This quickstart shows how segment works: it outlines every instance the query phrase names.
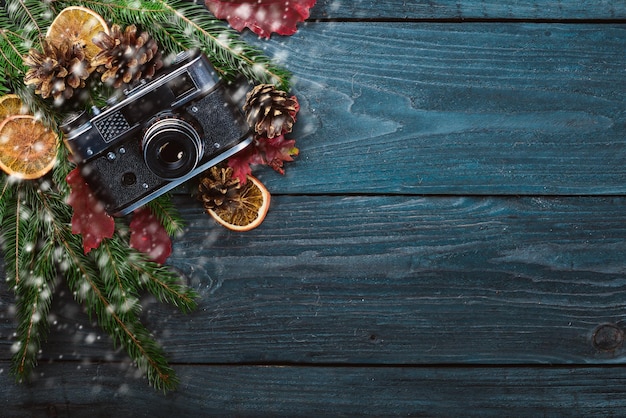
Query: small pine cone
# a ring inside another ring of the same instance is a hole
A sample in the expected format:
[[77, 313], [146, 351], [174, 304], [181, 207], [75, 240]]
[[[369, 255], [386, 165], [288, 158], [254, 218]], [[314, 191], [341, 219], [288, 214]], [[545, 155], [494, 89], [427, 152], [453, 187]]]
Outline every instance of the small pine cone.
[[161, 68], [163, 64], [160, 51], [156, 42], [147, 32], [138, 33], [138, 28], [134, 25], [127, 26], [123, 32], [119, 25], [112, 25], [110, 36], [102, 31], [92, 40], [101, 50], [92, 60], [92, 66], [96, 68], [98, 72], [102, 73], [101, 80], [105, 82], [109, 81], [117, 89], [124, 84], [128, 85], [141, 79], [151, 79], [157, 70]]
[[39, 94], [44, 98], [51, 96], [56, 100], [63, 99], [68, 99], [72, 97], [76, 89], [85, 87], [85, 81], [94, 69], [86, 58], [83, 49], [78, 45], [72, 45], [68, 40], [56, 46], [46, 40], [42, 40], [43, 52], [33, 49], [29, 50], [29, 55], [25, 58], [24, 62], [29, 68], [24, 78], [24, 84], [35, 86], [35, 93]]
[[203, 203], [205, 209], [214, 209], [219, 207], [226, 201], [240, 193], [241, 185], [238, 178], [233, 177], [233, 169], [230, 167], [223, 167], [213, 166], [202, 174], [199, 179], [199, 198]]
[[250, 126], [254, 128], [255, 132], [260, 135], [269, 138], [273, 138], [286, 133], [291, 132], [295, 119], [295, 115], [298, 110], [298, 104], [295, 97], [287, 97], [287, 93], [277, 89], [274, 85], [268, 84], [263, 84], [255, 86], [247, 95], [246, 100], [243, 108], [246, 113], [247, 120]]

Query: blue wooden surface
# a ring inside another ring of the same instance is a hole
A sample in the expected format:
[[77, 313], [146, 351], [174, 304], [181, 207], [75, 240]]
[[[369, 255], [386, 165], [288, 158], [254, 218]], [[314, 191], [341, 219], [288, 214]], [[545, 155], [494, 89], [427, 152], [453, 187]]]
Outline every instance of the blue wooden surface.
[[356, 0], [352, 1], [318, 0], [316, 5], [311, 14], [311, 19], [348, 19], [371, 20], [412, 19], [418, 20], [435, 19], [486, 19], [498, 21], [507, 19], [522, 20], [534, 19], [539, 20], [581, 20], [598, 19], [602, 20], [623, 19], [626, 15], [626, 3], [614, 0], [489, 0], [416, 0], [412, 1], [400, 0]]
[[263, 178], [274, 188], [286, 193], [306, 192], [436, 194], [619, 194], [626, 190], [624, 158], [626, 153], [623, 131], [626, 99], [619, 88], [626, 77], [626, 56], [623, 52], [626, 25], [474, 23], [348, 23], [310, 24], [291, 39], [267, 47], [292, 59], [285, 62], [298, 76], [296, 87], [308, 106], [299, 130], [305, 139], [307, 130], [315, 132], [295, 170], [290, 170], [287, 183], [283, 178]]
[[242, 235], [219, 228], [190, 197], [176, 196], [188, 225], [169, 260], [202, 295], [198, 311], [186, 316], [146, 298], [144, 320], [166, 349], [183, 383], [178, 391], [165, 396], [154, 391], [60, 286], [52, 311], [51, 333], [31, 385], [16, 385], [8, 373], [14, 326], [12, 294], [0, 290], [0, 377], [4, 416], [151, 416], [248, 415], [593, 416], [622, 415], [626, 395], [624, 332], [626, 317], [626, 137], [626, 7], [622, 1], [365, 1], [341, 2], [320, 0], [297, 35], [264, 41], [245, 35], [296, 74], [294, 89], [303, 105], [295, 134], [301, 154], [282, 177], [267, 169], [256, 172], [273, 194], [272, 207], [262, 227]]

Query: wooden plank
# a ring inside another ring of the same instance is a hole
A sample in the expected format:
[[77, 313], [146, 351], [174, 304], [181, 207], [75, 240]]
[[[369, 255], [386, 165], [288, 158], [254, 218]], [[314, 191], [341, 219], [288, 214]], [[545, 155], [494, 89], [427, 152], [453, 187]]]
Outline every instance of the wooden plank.
[[[180, 204], [189, 223], [186, 233], [176, 241], [169, 263], [182, 272], [202, 296], [199, 309], [188, 317], [146, 299], [143, 304], [146, 323], [164, 345], [174, 362], [227, 363], [477, 364], [548, 363], [604, 364], [624, 361], [623, 329], [626, 318], [626, 215], [624, 198], [536, 198], [275, 196], [265, 224], [250, 233], [236, 234], [219, 227], [194, 203]], [[113, 352], [109, 340], [82, 315], [74, 303], [63, 299], [55, 303], [53, 331], [42, 355], [43, 361], [63, 359], [102, 361], [126, 359], [124, 354]], [[9, 359], [14, 327], [10, 310], [11, 295], [2, 293], [0, 334], [2, 338], [0, 358]], [[612, 325], [597, 332], [602, 324]]]
[[166, 396], [156, 393], [124, 367], [113, 364], [54, 363], [48, 366], [45, 375], [30, 386], [16, 386], [5, 373], [1, 374], [3, 417], [79, 417], [140, 416], [161, 417], [184, 416], [436, 416], [562, 416], [620, 416], [626, 406], [626, 382], [622, 368], [554, 368], [532, 367], [517, 368], [489, 367], [462, 368], [352, 367], [232, 366], [177, 365], [183, 383], [179, 390]]
[[544, 0], [510, 0], [506, 1], [498, 0], [434, 0], [424, 1], [378, 0], [342, 1], [332, 0], [318, 0], [315, 6], [311, 11], [311, 19], [467, 19], [621, 19], [626, 18], [626, 5], [620, 0], [562, 0], [558, 1]]
[[288, 164], [286, 177], [262, 173], [262, 179], [276, 193], [519, 194], [621, 194], [626, 192], [626, 143], [624, 136], [626, 100], [626, 25], [468, 24], [420, 24], [326, 23], [309, 25], [292, 37], [261, 45], [296, 74], [295, 91], [303, 105], [295, 134], [302, 153], [296, 163]]

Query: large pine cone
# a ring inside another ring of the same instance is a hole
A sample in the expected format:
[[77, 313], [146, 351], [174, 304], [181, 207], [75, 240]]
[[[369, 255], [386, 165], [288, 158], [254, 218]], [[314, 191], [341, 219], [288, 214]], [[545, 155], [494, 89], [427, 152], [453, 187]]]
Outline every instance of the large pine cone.
[[277, 89], [274, 85], [268, 84], [261, 84], [256, 86], [247, 94], [246, 101], [243, 108], [246, 113], [246, 117], [249, 124], [254, 129], [257, 134], [271, 139], [286, 133], [291, 132], [295, 119], [298, 104], [294, 97], [287, 97], [287, 93]]
[[233, 169], [229, 167], [220, 167], [214, 166], [202, 174], [199, 179], [199, 198], [203, 203], [205, 209], [214, 209], [219, 207], [228, 200], [238, 195], [242, 186], [237, 178], [233, 177]]
[[68, 40], [56, 46], [46, 40], [42, 40], [43, 52], [33, 49], [29, 50], [29, 54], [23, 62], [30, 67], [24, 78], [24, 84], [35, 86], [35, 92], [45, 98], [52, 96], [55, 100], [71, 98], [76, 89], [85, 87], [85, 81], [93, 70], [82, 49], [79, 45], [73, 45]]
[[163, 64], [158, 46], [155, 40], [146, 32], [139, 33], [136, 25], [129, 25], [123, 32], [119, 25], [112, 25], [110, 35], [100, 32], [92, 41], [102, 50], [92, 60], [92, 64], [102, 75], [100, 79], [104, 82], [110, 82], [116, 88], [133, 83], [141, 79], [150, 79]]

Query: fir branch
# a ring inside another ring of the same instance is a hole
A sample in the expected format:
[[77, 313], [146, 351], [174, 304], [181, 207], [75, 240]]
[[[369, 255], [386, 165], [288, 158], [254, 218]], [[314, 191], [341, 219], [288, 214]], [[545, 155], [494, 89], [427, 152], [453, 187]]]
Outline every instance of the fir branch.
[[50, 308], [52, 297], [53, 281], [46, 281], [40, 277], [33, 277], [32, 279], [23, 283], [18, 287], [17, 308], [16, 314], [19, 321], [17, 332], [18, 340], [15, 344], [11, 372], [20, 380], [26, 380], [37, 363], [37, 356], [40, 350], [41, 343], [47, 334], [48, 328], [47, 318]]
[[175, 306], [184, 313], [189, 313], [197, 308], [196, 300], [198, 296], [197, 292], [182, 283], [178, 274], [165, 267], [149, 261], [146, 258], [143, 254], [139, 254], [140, 258], [133, 257], [128, 260], [132, 268], [139, 274], [140, 282], [150, 293], [156, 296], [159, 301], [169, 303]]
[[136, 272], [132, 271], [127, 260], [128, 254], [128, 245], [124, 243], [117, 236], [112, 239], [105, 239], [96, 250], [95, 248], [90, 255], [95, 260], [98, 267], [99, 274], [99, 278], [102, 282], [106, 295], [115, 305], [115, 309], [122, 312], [127, 312], [132, 311], [133, 315], [138, 315], [141, 309], [139, 302], [138, 291], [140, 287], [138, 281]]
[[[23, 60], [25, 55], [24, 51], [19, 49], [18, 45], [21, 40], [16, 34], [3, 27], [0, 31], [0, 66], [5, 70], [5, 81], [15, 78], [22, 79], [26, 72], [26, 69]], [[2, 19], [0, 19], [0, 24], [3, 24]]]
[[[66, 146], [58, 146], [56, 163], [52, 172], [52, 182], [58, 191], [65, 199], [69, 196], [70, 190], [66, 180], [68, 174], [75, 168], [75, 164], [70, 159], [70, 153]], [[70, 218], [71, 220], [71, 213]]]
[[183, 232], [184, 222], [177, 209], [172, 202], [171, 194], [166, 193], [146, 204], [146, 205], [155, 216], [170, 236], [174, 236]]
[[7, 282], [10, 288], [16, 291], [24, 273], [29, 270], [29, 256], [21, 257], [28, 232], [27, 230], [29, 223], [25, 221], [29, 215], [29, 209], [24, 203], [24, 185], [18, 183], [10, 196], [5, 197], [6, 201], [4, 210], [4, 214], [1, 227], [3, 239], [3, 245]]
[[[147, 376], [150, 384], [159, 389], [167, 390], [174, 389], [177, 383], [177, 379], [173, 370], [168, 364], [162, 349], [139, 320], [132, 310], [126, 310], [121, 307], [118, 300], [113, 300], [105, 294], [104, 285], [96, 275], [84, 274], [79, 276], [75, 275], [69, 280], [70, 284], [80, 296], [91, 313], [95, 311], [100, 327], [110, 335], [115, 346], [120, 345], [125, 348], [128, 355]], [[78, 262], [77, 253], [71, 253], [72, 262]]]
[[[20, 379], [26, 378], [37, 363], [36, 357], [40, 350], [41, 343], [48, 333], [48, 316], [50, 309], [56, 276], [56, 267], [52, 257], [55, 249], [53, 240], [44, 241], [37, 249], [37, 256], [33, 259], [31, 275], [19, 283], [16, 293], [20, 296], [16, 297], [18, 302], [17, 316], [20, 324], [16, 332], [20, 340], [13, 358], [12, 367], [12, 373]], [[37, 213], [37, 216], [46, 215]]]
[[47, 2], [31, 0], [17, 0], [8, 2], [4, 7], [0, 7], [0, 58], [0, 68], [4, 68], [5, 74], [0, 75], [0, 94], [11, 92], [18, 94], [22, 100], [31, 111], [39, 116], [46, 125], [50, 127], [56, 126], [57, 118], [60, 118], [58, 110], [34, 94], [33, 90], [24, 85], [23, 78], [29, 68], [24, 63], [24, 58], [29, 52], [29, 48], [43, 36], [43, 29], [49, 25], [53, 15]]
[[240, 73], [249, 79], [261, 83], [269, 83], [274, 84], [283, 89], [288, 90], [290, 74], [285, 70], [276, 66], [260, 51], [241, 40], [238, 33], [226, 27], [222, 21], [216, 19], [203, 7], [191, 2], [184, 2], [176, 0], [156, 0], [176, 18], [164, 21], [164, 28], [170, 32], [173, 39], [179, 40], [187, 48], [199, 47], [214, 59], [216, 67], [220, 68], [226, 79], [235, 79]]
[[23, 76], [25, 73], [25, 67], [23, 63], [23, 57], [27, 55], [29, 50], [35, 42], [39, 42], [45, 35], [45, 29], [50, 25], [53, 14], [48, 2], [44, 2], [36, 0], [15, 0], [6, 2], [5, 6], [0, 8], [0, 22], [1, 32], [0, 47], [5, 66], [2, 66], [5, 70], [9, 68], [12, 70], [10, 74], [14, 77], [19, 75]]
[[[176, 53], [192, 48], [200, 48], [207, 54], [218, 72], [227, 80], [234, 80], [240, 74], [257, 83], [270, 83], [288, 91], [290, 75], [288, 71], [276, 65], [258, 49], [253, 47], [241, 39], [237, 32], [227, 27], [225, 23], [215, 18], [205, 7], [191, 2], [176, 0], [124, 0], [113, 2], [98, 0], [86, 0], [79, 3], [92, 9], [111, 21], [125, 25], [136, 24], [145, 27], [167, 52]], [[59, 6], [64, 7], [77, 3], [72, 1], [59, 1]]]
[[[128, 224], [120, 223], [116, 227], [117, 233], [111, 240], [120, 241], [114, 245], [121, 245], [117, 251], [124, 254], [126, 263], [128, 263], [130, 278], [127, 278], [141, 291], [145, 290], [156, 297], [161, 303], [168, 303], [174, 306], [184, 313], [189, 313], [197, 308], [196, 300], [199, 296], [196, 291], [185, 284], [178, 273], [170, 268], [154, 262], [145, 254], [130, 247], [126, 239], [129, 233]], [[182, 228], [182, 217], [180, 223], [176, 220], [178, 216], [178, 212], [169, 199], [156, 198], [159, 210], [164, 212], [160, 215], [172, 219], [164, 223], [174, 222]], [[152, 201], [146, 205], [152, 209]], [[159, 219], [159, 213], [156, 218]]]
[[77, 300], [86, 306], [90, 314], [95, 312], [100, 327], [111, 336], [115, 346], [120, 345], [125, 348], [128, 355], [147, 376], [150, 384], [158, 389], [167, 390], [174, 389], [177, 383], [177, 379], [173, 370], [168, 364], [163, 351], [142, 324], [133, 310], [126, 310], [121, 306], [120, 299], [112, 299], [106, 295], [105, 285], [95, 272], [94, 262], [81, 253], [75, 242], [64, 240], [64, 245], [68, 263], [70, 267], [67, 272], [68, 283], [73, 290]]
[[14, 345], [15, 350], [11, 370], [18, 379], [26, 379], [36, 364], [41, 341], [47, 333], [47, 315], [49, 311], [56, 272], [51, 256], [54, 246], [49, 242], [44, 241], [40, 249], [36, 247], [42, 236], [46, 236], [49, 232], [45, 214], [38, 211], [37, 186], [31, 183], [18, 183], [12, 193], [2, 194], [6, 205], [2, 222], [6, 268], [9, 275], [8, 281], [16, 296], [18, 325], [17, 332], [18, 341]]
[[61, 121], [62, 115], [60, 112], [59, 108], [54, 107], [51, 102], [43, 99], [39, 95], [35, 94], [33, 89], [23, 84], [22, 78], [8, 80], [7, 84], [10, 90], [19, 96], [23, 104], [43, 123], [52, 130], [57, 131], [59, 122]]
[[[80, 236], [72, 234], [70, 228], [71, 208], [65, 204], [60, 196], [53, 193], [40, 193], [44, 206], [53, 212], [52, 221], [54, 232], [51, 237], [60, 251], [57, 262], [63, 267], [64, 274], [75, 299], [86, 307], [90, 315], [95, 313], [100, 327], [111, 336], [115, 345], [123, 346], [131, 358], [147, 376], [150, 384], [159, 389], [166, 390], [173, 389], [178, 382], [173, 370], [168, 364], [162, 349], [141, 323], [137, 315], [139, 305], [126, 309], [126, 300], [122, 293], [110, 290], [111, 277], [107, 278], [102, 275], [110, 265], [109, 260], [99, 265], [94, 257], [83, 253]], [[117, 262], [121, 260], [118, 255]]]
[[10, 185], [10, 178], [5, 174], [0, 172], [0, 226], [3, 223], [4, 215], [8, 205], [12, 202], [14, 188]]
[[[146, 288], [160, 300], [166, 300], [187, 312], [195, 307], [195, 293], [183, 285], [178, 285], [178, 277], [165, 268], [159, 267], [147, 260], [144, 255], [128, 248], [128, 244], [119, 233], [102, 243], [100, 247], [88, 255], [83, 254], [79, 236], [72, 234], [70, 229], [71, 209], [63, 201], [55, 216], [55, 220], [61, 220], [54, 235], [58, 241], [57, 245], [64, 248], [62, 264], [66, 265], [66, 276], [68, 283], [73, 290], [76, 300], [85, 305], [90, 314], [95, 313], [99, 324], [113, 339], [114, 344], [123, 346], [131, 358], [146, 375], [151, 385], [158, 389], [167, 390], [173, 389], [177, 383], [177, 378], [168, 364], [162, 349], [141, 323], [138, 317], [141, 307], [138, 301], [139, 290]], [[73, 166], [63, 158], [52, 173], [55, 178], [64, 179]], [[152, 274], [149, 281], [168, 284], [171, 289], [170, 293], [145, 284], [146, 271]]]
[[6, 9], [9, 16], [16, 26], [20, 28], [26, 37], [32, 40], [40, 40], [44, 38], [46, 29], [51, 22], [51, 18], [52, 14], [47, 2], [32, 0], [18, 0], [9, 2]]

